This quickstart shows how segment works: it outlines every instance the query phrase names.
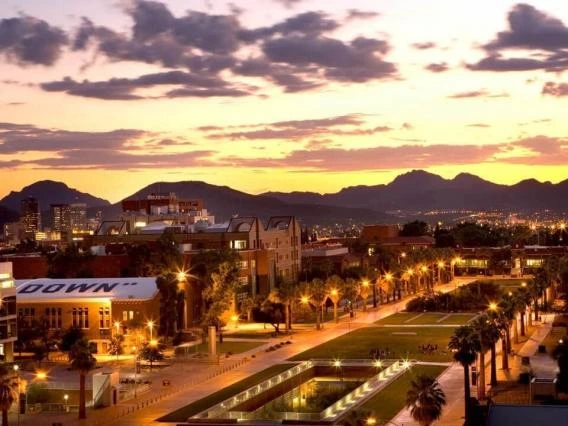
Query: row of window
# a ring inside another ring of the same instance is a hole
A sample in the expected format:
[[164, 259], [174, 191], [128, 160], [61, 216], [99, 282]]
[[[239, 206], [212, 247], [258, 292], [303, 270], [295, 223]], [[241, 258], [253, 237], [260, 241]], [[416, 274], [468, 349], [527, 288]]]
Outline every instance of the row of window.
[[[51, 329], [62, 329], [62, 308], [58, 307], [47, 307], [43, 313], [43, 319], [46, 325]], [[89, 329], [89, 308], [85, 307], [75, 307], [71, 309], [72, 326], [85, 329]], [[33, 322], [36, 318], [36, 309], [32, 307], [26, 307], [18, 309], [18, 317], [24, 326], [32, 326]], [[100, 329], [109, 329], [111, 326], [111, 315], [109, 307], [100, 307], [98, 311]], [[131, 310], [132, 316], [133, 319], [133, 313]]]

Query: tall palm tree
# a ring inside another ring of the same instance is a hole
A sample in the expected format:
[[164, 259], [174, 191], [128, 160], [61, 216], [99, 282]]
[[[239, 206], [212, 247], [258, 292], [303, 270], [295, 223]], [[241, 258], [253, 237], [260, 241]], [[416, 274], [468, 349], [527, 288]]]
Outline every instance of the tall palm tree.
[[525, 330], [525, 318], [527, 306], [531, 304], [531, 296], [529, 292], [526, 287], [521, 287], [516, 290], [516, 301], [519, 313], [520, 313], [520, 335], [524, 337], [526, 335]]
[[8, 412], [13, 403], [17, 397], [18, 387], [19, 383], [13, 379], [15, 379], [11, 371], [4, 365], [0, 365], [0, 409], [2, 412], [2, 426], [8, 426]]
[[486, 315], [481, 315], [472, 324], [476, 332], [478, 333], [481, 346], [481, 350], [479, 353], [479, 387], [478, 398], [481, 400], [485, 399], [485, 352], [490, 349], [491, 353], [491, 380], [492, 384], [496, 384], [496, 356], [495, 345], [500, 336], [499, 331], [492, 320]]
[[72, 347], [70, 352], [71, 358], [71, 368], [79, 371], [80, 379], [79, 413], [79, 419], [86, 419], [86, 394], [85, 387], [86, 377], [89, 371], [95, 368], [96, 364], [96, 360], [90, 350], [88, 340], [84, 338], [77, 341]]
[[328, 296], [328, 289], [326, 284], [323, 280], [316, 278], [309, 283], [308, 288], [309, 294], [308, 296], [315, 306], [316, 310], [316, 329], [319, 330], [321, 329], [322, 317], [322, 311], [323, 307], [327, 300]]
[[449, 341], [448, 348], [454, 352], [454, 360], [460, 363], [464, 370], [464, 389], [465, 417], [465, 424], [468, 425], [471, 417], [470, 410], [471, 404], [470, 399], [471, 395], [470, 386], [469, 367], [475, 362], [477, 355], [481, 349], [481, 343], [479, 339], [479, 336], [473, 327], [469, 325], [465, 325], [457, 328], [455, 330]]
[[276, 289], [278, 299], [284, 304], [285, 310], [285, 328], [288, 333], [292, 328], [292, 308], [293, 302], [297, 299], [298, 295], [298, 289], [297, 285], [289, 281], [282, 280], [279, 284], [277, 290]]
[[334, 321], [338, 323], [338, 306], [341, 299], [343, 295], [343, 289], [345, 288], [345, 284], [342, 278], [337, 275], [333, 275], [326, 280], [326, 286], [328, 290], [328, 294], [330, 299], [333, 303], [334, 307]]
[[446, 405], [446, 398], [444, 393], [436, 379], [423, 375], [421, 375], [411, 382], [411, 388], [408, 390], [406, 400], [406, 407], [409, 408], [412, 416], [421, 426], [428, 426], [441, 417], [443, 406]]

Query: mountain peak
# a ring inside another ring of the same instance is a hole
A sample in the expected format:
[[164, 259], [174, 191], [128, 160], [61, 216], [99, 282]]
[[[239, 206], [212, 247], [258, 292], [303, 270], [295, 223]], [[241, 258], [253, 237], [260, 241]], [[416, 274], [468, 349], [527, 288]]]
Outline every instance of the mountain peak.
[[427, 172], [423, 170], [412, 170], [412, 171], [402, 174], [396, 177], [389, 185], [393, 187], [408, 186], [418, 186], [426, 188], [434, 186], [438, 186], [446, 182], [441, 176]]

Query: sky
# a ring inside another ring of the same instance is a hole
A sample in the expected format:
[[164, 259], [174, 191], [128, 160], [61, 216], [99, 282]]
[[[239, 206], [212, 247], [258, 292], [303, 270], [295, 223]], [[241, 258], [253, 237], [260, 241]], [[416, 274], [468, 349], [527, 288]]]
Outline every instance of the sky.
[[200, 180], [253, 193], [284, 191], [335, 192], [346, 186], [386, 184], [402, 173], [421, 168], [449, 179], [464, 171], [494, 182], [511, 184], [527, 178], [556, 182], [568, 179], [568, 147], [566, 111], [568, 94], [568, 4], [563, 0], [541, 0], [532, 3], [486, 0], [471, 2], [444, 0], [192, 0], [149, 1], [131, 0], [3, 0], [0, 4], [0, 196], [45, 178], [65, 182], [70, 186], [115, 202], [156, 181]]

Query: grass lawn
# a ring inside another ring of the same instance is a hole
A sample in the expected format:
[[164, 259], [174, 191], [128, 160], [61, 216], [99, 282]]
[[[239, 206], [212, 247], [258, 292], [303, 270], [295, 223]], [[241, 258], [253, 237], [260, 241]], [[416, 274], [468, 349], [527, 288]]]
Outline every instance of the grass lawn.
[[438, 320], [439, 320], [447, 315], [447, 313], [435, 313], [427, 312], [413, 320], [408, 323], [408, 324], [412, 325], [413, 324], [418, 324], [422, 325], [427, 324], [437, 324]]
[[399, 312], [401, 313], [396, 313], [380, 320], [376, 321], [377, 324], [394, 324], [398, 325], [401, 324], [405, 324], [409, 320], [415, 317], [421, 313], [413, 312]]
[[189, 417], [193, 416], [206, 409], [244, 390], [261, 382], [294, 366], [294, 364], [276, 364], [260, 372], [246, 378], [221, 390], [207, 396], [156, 420], [162, 422], [170, 422], [174, 423], [185, 422]]
[[[368, 359], [371, 349], [388, 349], [395, 354], [389, 358], [405, 358], [441, 362], [451, 361], [451, 354], [447, 350], [447, 345], [454, 329], [447, 328], [379, 327], [366, 327], [351, 332], [299, 354], [290, 359], [296, 361], [317, 358], [362, 359]], [[438, 350], [430, 354], [423, 354], [417, 346], [427, 344], [438, 345]], [[395, 334], [397, 333], [413, 333], [411, 334]]]
[[436, 377], [440, 375], [446, 367], [438, 366], [414, 365], [410, 371], [405, 373], [374, 396], [361, 406], [357, 410], [371, 412], [376, 419], [378, 425], [386, 424], [405, 406], [406, 394], [410, 387], [410, 382], [417, 376], [422, 374], [427, 375], [432, 377]]
[[477, 315], [478, 314], [459, 313], [455, 313], [457, 314], [452, 314], [448, 317], [438, 323], [439, 324], [458, 324], [460, 325], [465, 324]]
[[[242, 353], [260, 346], [266, 343], [260, 341], [256, 342], [236, 341], [233, 342], [229, 341], [225, 341], [221, 344], [217, 343], [217, 351], [222, 354], [230, 352], [234, 354]], [[192, 351], [199, 352], [208, 352], [208, 343], [202, 343], [191, 348]]]

